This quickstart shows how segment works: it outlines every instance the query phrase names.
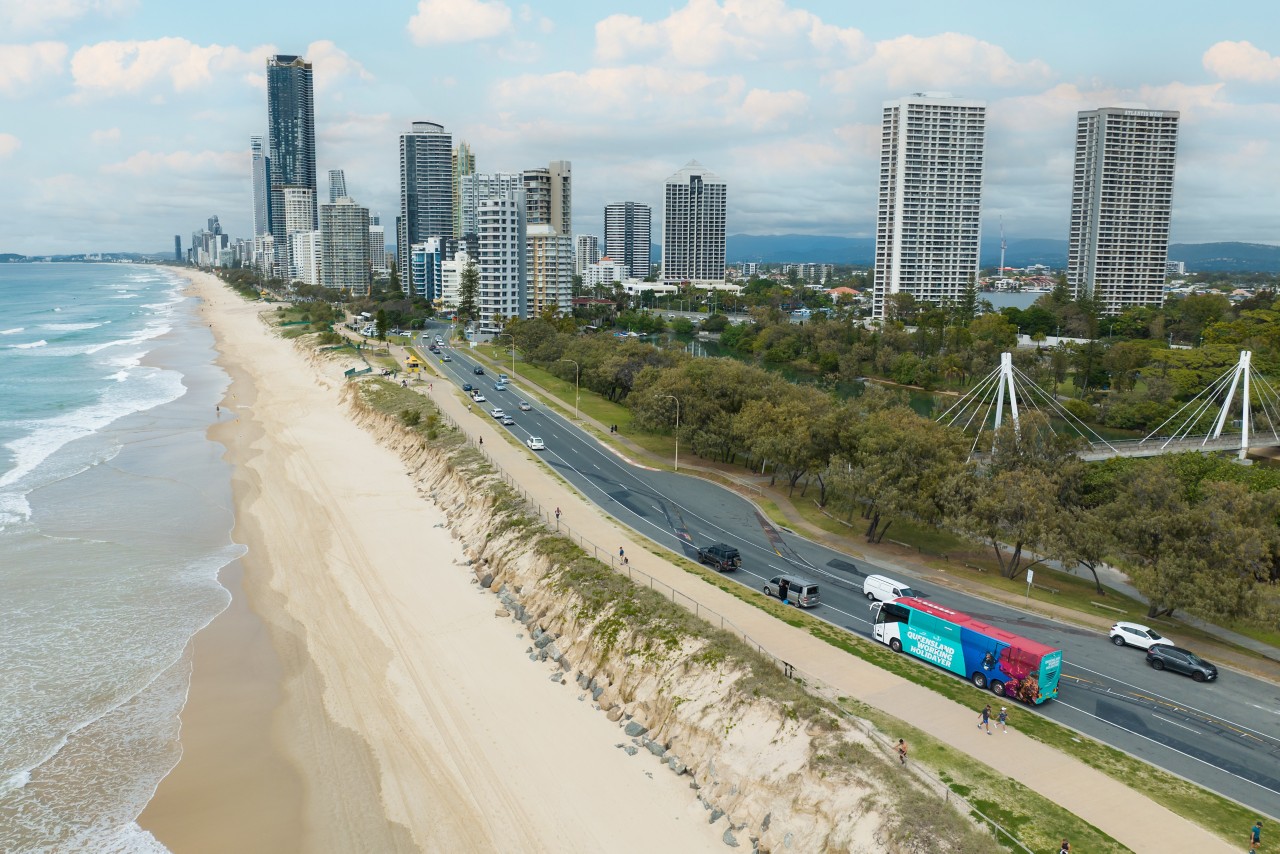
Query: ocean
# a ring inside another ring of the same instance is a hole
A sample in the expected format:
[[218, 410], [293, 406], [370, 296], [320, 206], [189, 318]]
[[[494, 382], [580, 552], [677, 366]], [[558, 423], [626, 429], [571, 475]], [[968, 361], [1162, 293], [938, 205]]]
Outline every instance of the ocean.
[[186, 282], [162, 267], [121, 264], [0, 264], [0, 851], [165, 852], [134, 820], [180, 756], [179, 717], [190, 683], [189, 639], [228, 605], [230, 595], [218, 582], [219, 570], [244, 552], [231, 541], [232, 514], [229, 466], [221, 460], [222, 448], [204, 435], [212, 422], [230, 414], [214, 412], [230, 380], [215, 364], [212, 334], [197, 318], [196, 301], [181, 292]]

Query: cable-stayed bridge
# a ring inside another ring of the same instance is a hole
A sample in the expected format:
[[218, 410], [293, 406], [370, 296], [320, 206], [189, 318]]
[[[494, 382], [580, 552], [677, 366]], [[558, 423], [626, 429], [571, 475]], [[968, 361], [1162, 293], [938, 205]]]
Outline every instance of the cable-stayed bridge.
[[1251, 368], [1252, 351], [1241, 351], [1239, 362], [1218, 377], [1144, 438], [1129, 440], [1105, 439], [1012, 363], [1012, 353], [1002, 353], [1000, 365], [938, 417], [938, 421], [976, 434], [969, 456], [983, 452], [977, 447], [985, 430], [999, 430], [1005, 422], [1019, 429], [1022, 413], [1034, 409], [1047, 416], [1054, 430], [1079, 436], [1086, 443], [1077, 453], [1084, 460], [1098, 460], [1119, 456], [1141, 457], [1184, 452], [1236, 452], [1241, 460], [1245, 459], [1250, 448], [1280, 447], [1280, 394], [1269, 380]]

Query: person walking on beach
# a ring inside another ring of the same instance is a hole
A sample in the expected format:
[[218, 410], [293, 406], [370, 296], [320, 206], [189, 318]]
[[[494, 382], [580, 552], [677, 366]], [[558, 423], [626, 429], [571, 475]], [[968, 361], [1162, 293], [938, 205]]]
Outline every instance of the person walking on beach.
[[991, 735], [990, 722], [991, 706], [987, 703], [981, 713], [980, 721], [978, 723], [978, 728], [982, 729], [985, 726], [988, 735]]
[[908, 747], [904, 739], [900, 738], [897, 745], [896, 749], [900, 759], [900, 764], [904, 766], [908, 753]]
[[1002, 732], [1007, 733], [1007, 723], [1008, 715], [1007, 708], [1002, 706], [997, 717], [997, 723]]
[[779, 580], [778, 595], [783, 604], [789, 604], [789, 581], [784, 577]]
[[1259, 850], [1261, 843], [1262, 823], [1260, 819], [1257, 819], [1250, 831], [1250, 854], [1254, 854]]

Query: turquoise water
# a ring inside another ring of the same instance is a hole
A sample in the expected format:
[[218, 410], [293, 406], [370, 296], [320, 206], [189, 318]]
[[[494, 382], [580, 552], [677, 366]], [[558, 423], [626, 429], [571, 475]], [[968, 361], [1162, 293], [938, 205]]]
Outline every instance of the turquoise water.
[[195, 318], [194, 301], [181, 294], [182, 280], [162, 268], [138, 265], [0, 264], [0, 851], [164, 851], [134, 820], [179, 757], [178, 719], [189, 685], [188, 641], [230, 601], [217, 579], [219, 569], [243, 551], [231, 543], [230, 473], [219, 446], [204, 437], [228, 382], [213, 362], [212, 336]]

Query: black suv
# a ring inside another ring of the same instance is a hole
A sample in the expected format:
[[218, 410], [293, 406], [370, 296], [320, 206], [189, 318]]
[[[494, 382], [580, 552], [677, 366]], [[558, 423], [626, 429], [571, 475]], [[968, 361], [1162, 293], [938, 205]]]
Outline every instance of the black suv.
[[718, 543], [699, 548], [697, 552], [698, 559], [702, 564], [707, 564], [720, 571], [729, 571], [736, 570], [741, 564], [740, 552], [735, 548], [723, 543]]
[[1216, 666], [1200, 658], [1189, 650], [1171, 645], [1157, 644], [1149, 648], [1146, 654], [1146, 661], [1156, 670], [1169, 670], [1191, 676], [1196, 682], [1215, 681], [1219, 675]]
[[473, 367], [473, 375], [484, 375], [485, 373], [484, 369], [480, 366]]

